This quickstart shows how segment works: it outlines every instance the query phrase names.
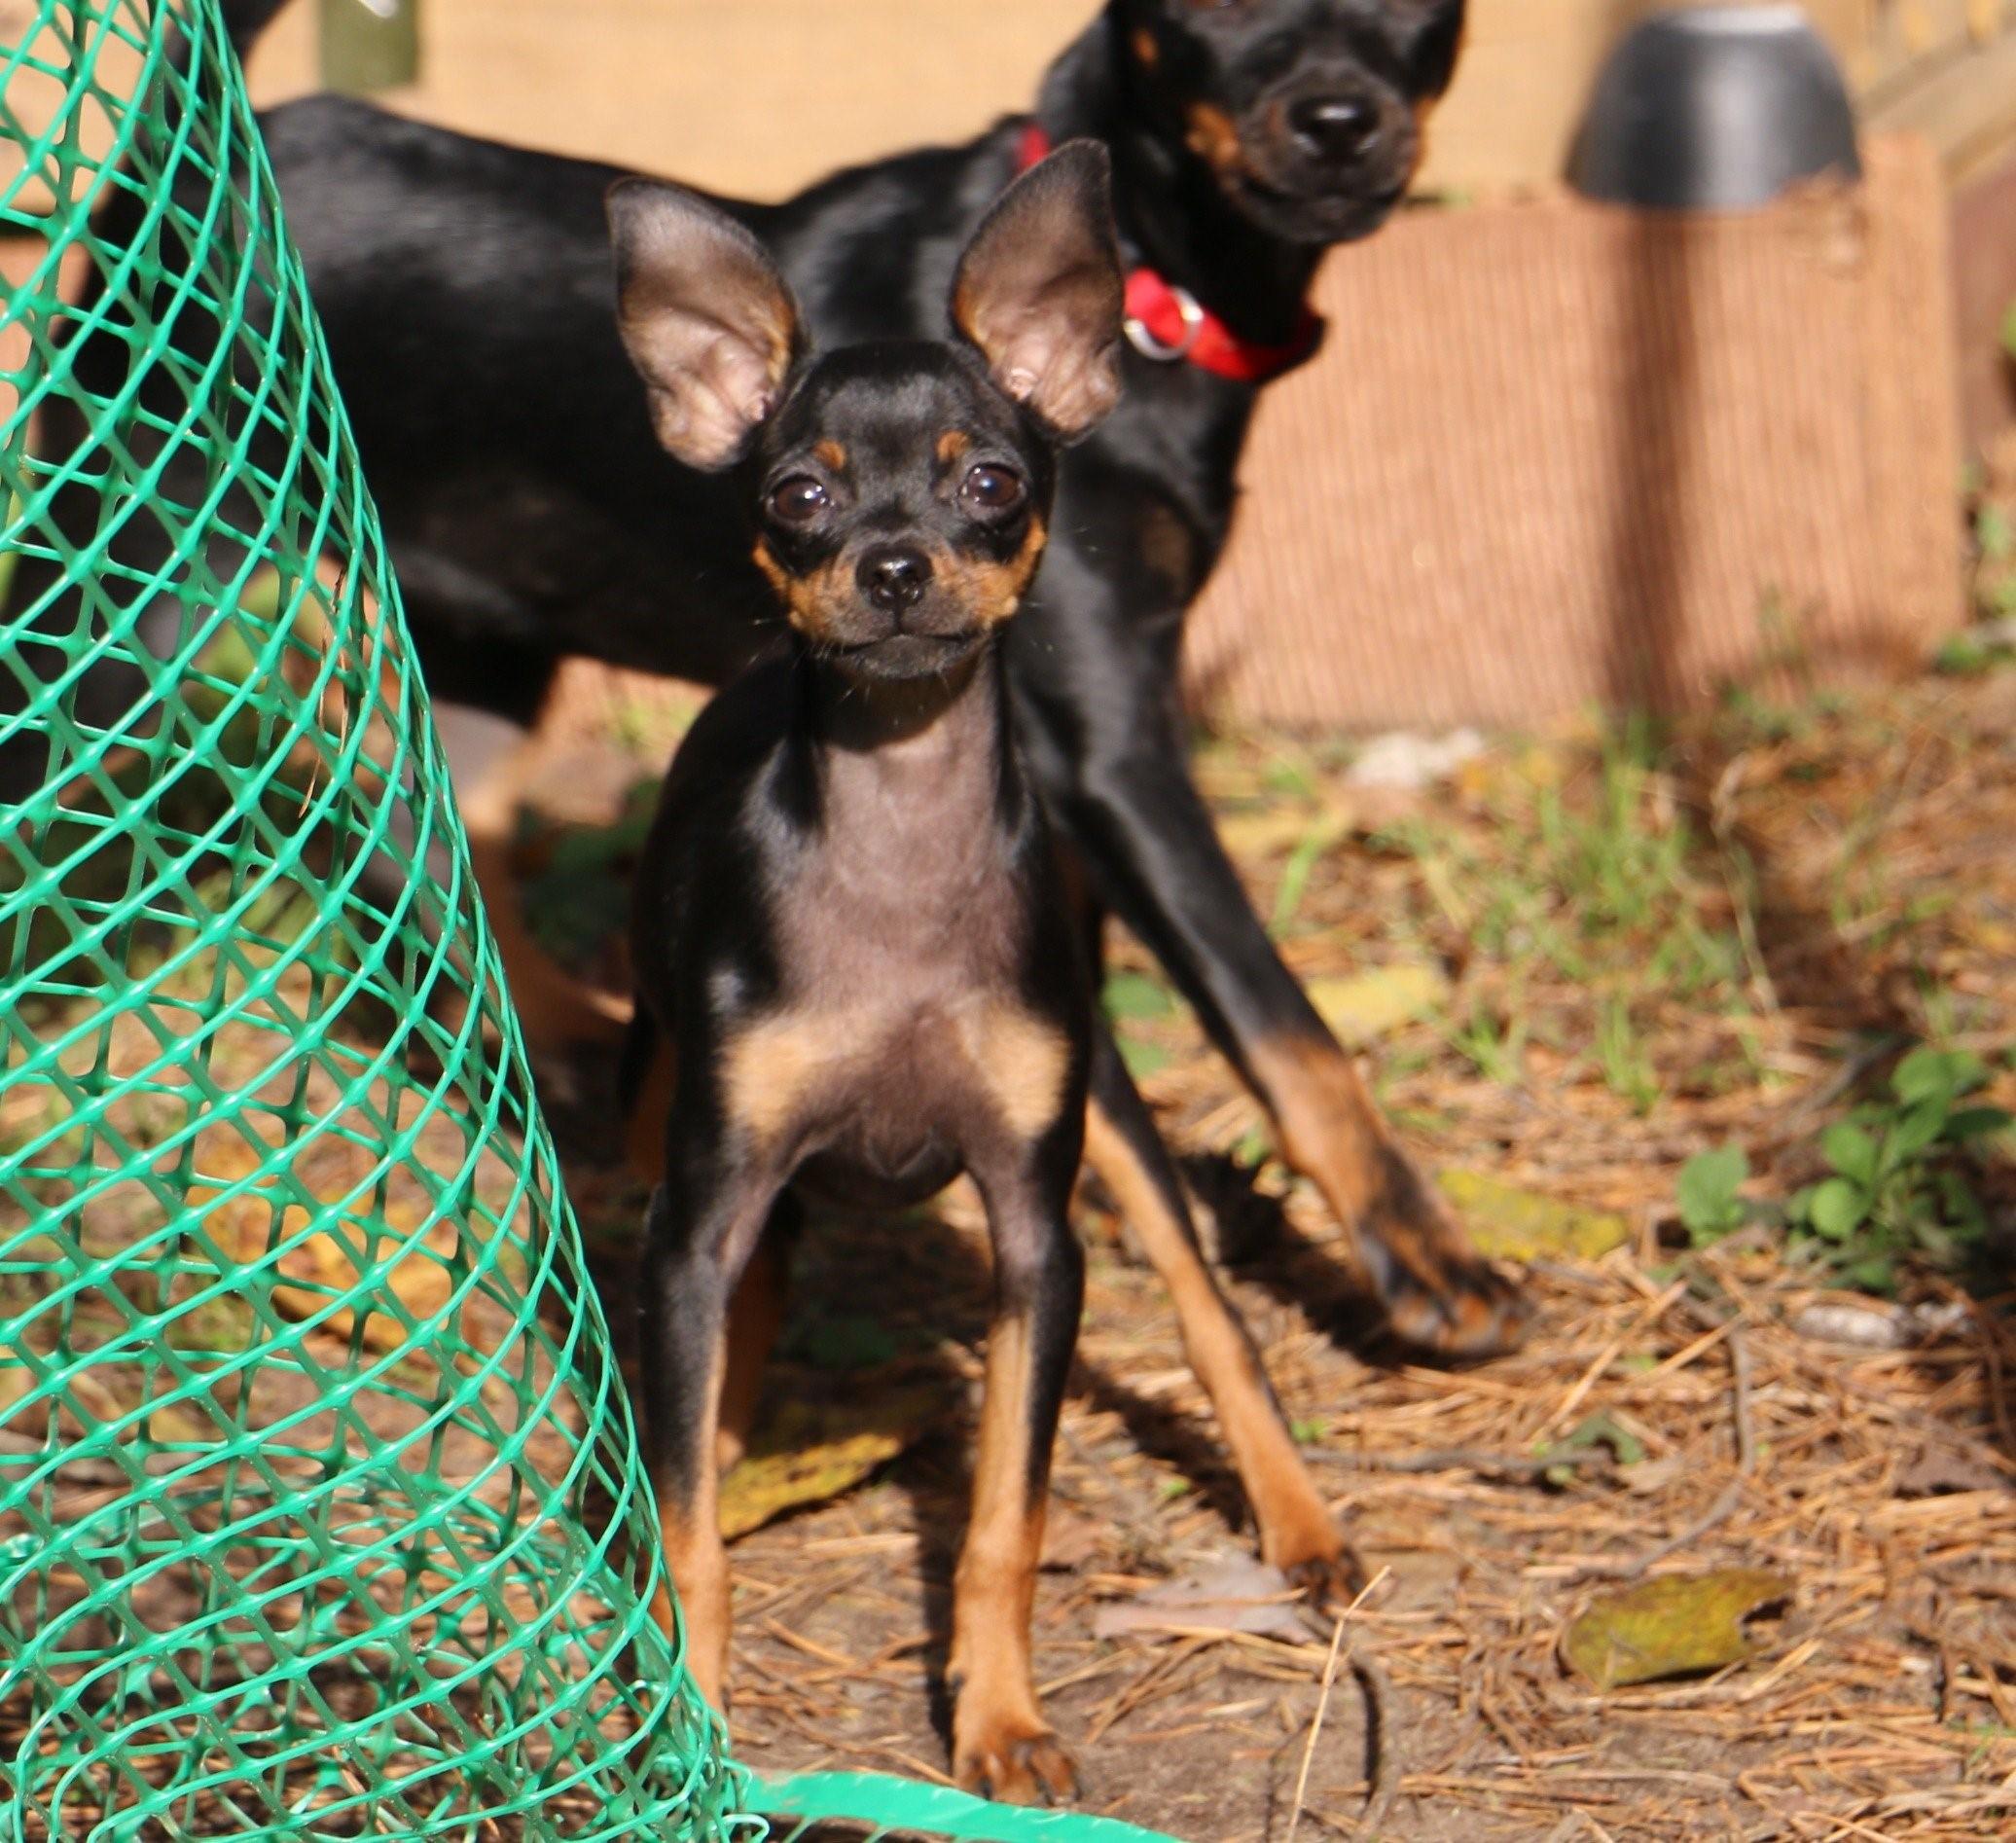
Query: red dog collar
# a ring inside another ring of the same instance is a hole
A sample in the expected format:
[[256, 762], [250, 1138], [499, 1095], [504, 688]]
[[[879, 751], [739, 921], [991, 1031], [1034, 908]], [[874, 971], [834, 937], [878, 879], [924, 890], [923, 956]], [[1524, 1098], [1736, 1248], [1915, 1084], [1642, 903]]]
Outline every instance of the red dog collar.
[[[1125, 329], [1131, 343], [1145, 357], [1161, 362], [1186, 361], [1206, 372], [1234, 381], [1255, 384], [1270, 381], [1304, 362], [1316, 349], [1324, 327], [1320, 316], [1305, 305], [1294, 338], [1283, 343], [1263, 343], [1242, 338], [1190, 294], [1146, 267], [1136, 267], [1126, 275]], [[1030, 121], [1023, 126], [1019, 146], [1020, 168], [1026, 171], [1049, 154], [1053, 143], [1040, 123]]]

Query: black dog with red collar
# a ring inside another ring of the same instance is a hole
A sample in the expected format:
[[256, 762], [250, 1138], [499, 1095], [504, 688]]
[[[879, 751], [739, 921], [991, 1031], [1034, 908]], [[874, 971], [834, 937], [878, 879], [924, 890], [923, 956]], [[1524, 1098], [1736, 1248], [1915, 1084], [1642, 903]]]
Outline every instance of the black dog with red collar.
[[[1324, 324], [1313, 308], [1305, 305], [1295, 333], [1284, 343], [1271, 343], [1245, 338], [1204, 305], [1188, 289], [1170, 283], [1153, 269], [1141, 264], [1129, 270], [1125, 277], [1125, 331], [1130, 342], [1142, 356], [1158, 362], [1184, 361], [1229, 380], [1258, 385], [1273, 381], [1313, 357], [1320, 343]], [[1041, 122], [1032, 120], [1024, 125], [1017, 148], [1021, 169], [1029, 171], [1052, 151], [1051, 137]]]
[[[1463, 0], [1113, 0], [1048, 74], [1033, 123], [1004, 123], [964, 147], [918, 151], [840, 173], [780, 206], [732, 205], [778, 260], [821, 345], [936, 332], [958, 249], [1040, 142], [1093, 136], [1109, 147], [1134, 325], [1123, 406], [1063, 466], [1045, 568], [1009, 647], [1015, 714], [1052, 815], [1080, 857], [1090, 894], [1147, 941], [1274, 1119], [1282, 1150], [1356, 1234], [1365, 1270], [1403, 1337], [1450, 1353], [1501, 1343], [1515, 1316], [1510, 1299], [1391, 1139], [1355, 1070], [1273, 950], [1190, 782], [1175, 679], [1184, 614], [1222, 551], [1235, 504], [1237, 465], [1259, 386], [1314, 349], [1306, 292], [1324, 248], [1379, 229], [1417, 168], [1424, 113], [1450, 81], [1463, 21]], [[387, 535], [431, 692], [529, 722], [565, 655], [721, 683], [776, 637], [775, 600], [740, 542], [731, 488], [674, 465], [658, 446], [616, 336], [601, 199], [620, 171], [457, 135], [342, 99], [316, 97], [267, 117], [268, 146]], [[108, 338], [78, 361], [117, 378], [127, 352]], [[275, 0], [237, 0], [239, 20], [256, 26]], [[149, 532], [128, 528], [113, 547], [145, 548]], [[121, 708], [130, 686], [94, 691]]]

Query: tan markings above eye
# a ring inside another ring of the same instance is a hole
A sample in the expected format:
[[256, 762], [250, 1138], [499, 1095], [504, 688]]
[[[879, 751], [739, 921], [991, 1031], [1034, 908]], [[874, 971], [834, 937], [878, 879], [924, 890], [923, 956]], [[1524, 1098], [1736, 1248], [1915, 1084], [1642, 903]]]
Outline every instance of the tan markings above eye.
[[941, 464], [950, 467], [971, 448], [971, 438], [962, 430], [953, 429], [943, 432], [936, 445], [936, 455]]
[[815, 459], [834, 473], [844, 472], [847, 464], [848, 456], [846, 449], [838, 441], [827, 439], [816, 443], [811, 452]]

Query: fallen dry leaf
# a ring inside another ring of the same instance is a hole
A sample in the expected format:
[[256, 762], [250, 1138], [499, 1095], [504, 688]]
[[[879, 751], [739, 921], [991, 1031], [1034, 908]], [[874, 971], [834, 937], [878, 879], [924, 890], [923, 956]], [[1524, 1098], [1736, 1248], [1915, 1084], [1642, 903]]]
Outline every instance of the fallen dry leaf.
[[1125, 1601], [1099, 1606], [1093, 1616], [1094, 1637], [1107, 1639], [1143, 1631], [1173, 1633], [1220, 1632], [1271, 1637], [1300, 1643], [1313, 1636], [1299, 1594], [1281, 1572], [1247, 1556], [1234, 1556], [1196, 1574], [1163, 1582]]
[[1487, 1256], [1524, 1262], [1546, 1256], [1595, 1260], [1629, 1242], [1630, 1226], [1622, 1215], [1569, 1205], [1517, 1188], [1473, 1171], [1454, 1170], [1441, 1173], [1438, 1182], [1447, 1198], [1462, 1214], [1474, 1245]]
[[1754, 1648], [1744, 1622], [1766, 1608], [1790, 1598], [1792, 1583], [1781, 1574], [1759, 1569], [1733, 1569], [1697, 1576], [1662, 1578], [1596, 1598], [1566, 1628], [1561, 1649], [1567, 1664], [1600, 1690], [1713, 1670], [1744, 1661]]
[[1225, 813], [1217, 819], [1217, 830], [1226, 849], [1241, 857], [1268, 857], [1286, 853], [1314, 839], [1324, 849], [1340, 843], [1352, 831], [1353, 810], [1333, 805], [1319, 812], [1273, 807]]
[[720, 1519], [724, 1536], [730, 1540], [752, 1532], [788, 1511], [831, 1500], [855, 1487], [944, 1422], [954, 1403], [949, 1383], [911, 1381], [904, 1387], [877, 1386], [872, 1372], [859, 1372], [848, 1381], [858, 1392], [849, 1400], [801, 1396], [783, 1399], [757, 1428], [748, 1453], [724, 1478], [720, 1495]]
[[1309, 996], [1325, 1021], [1346, 1044], [1362, 1044], [1386, 1033], [1443, 1005], [1451, 990], [1447, 976], [1429, 963], [1404, 961], [1352, 976], [1318, 978], [1308, 982]]
[[[450, 1263], [458, 1237], [454, 1224], [438, 1221], [413, 1249], [379, 1272], [394, 1246], [412, 1239], [420, 1219], [413, 1210], [392, 1204], [379, 1216], [371, 1208], [368, 1193], [345, 1208], [335, 1227], [303, 1236], [309, 1214], [304, 1204], [281, 1201], [281, 1191], [268, 1178], [227, 1199], [222, 1193], [231, 1182], [259, 1169], [253, 1148], [234, 1136], [214, 1138], [199, 1154], [199, 1167], [214, 1182], [188, 1190], [188, 1208], [203, 1212], [203, 1228], [217, 1246], [248, 1267], [268, 1261], [270, 1247], [287, 1243], [276, 1259], [272, 1302], [292, 1319], [307, 1319], [327, 1310], [334, 1296], [366, 1292], [374, 1303], [389, 1293], [414, 1320], [425, 1320], [447, 1307], [455, 1284]], [[397, 1314], [366, 1305], [361, 1336], [367, 1346], [386, 1354], [402, 1349], [411, 1341], [408, 1326]], [[334, 1206], [355, 1186], [349, 1181], [329, 1176], [306, 1186], [319, 1204]], [[332, 1335], [347, 1339], [356, 1324], [356, 1311], [344, 1306], [322, 1321]]]

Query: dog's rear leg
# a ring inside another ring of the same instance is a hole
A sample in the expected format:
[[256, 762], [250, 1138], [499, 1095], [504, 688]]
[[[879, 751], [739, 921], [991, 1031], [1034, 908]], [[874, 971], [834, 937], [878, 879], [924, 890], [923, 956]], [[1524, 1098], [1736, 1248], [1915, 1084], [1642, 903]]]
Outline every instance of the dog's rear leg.
[[1321, 1599], [1350, 1594], [1355, 1571], [1350, 1552], [1297, 1451], [1253, 1343], [1203, 1256], [1178, 1174], [1106, 1029], [1099, 1027], [1095, 1043], [1085, 1158], [1114, 1197], [1172, 1296], [1188, 1358], [1209, 1396], [1255, 1517], [1263, 1556]]
[[571, 1044], [613, 1045], [620, 1041], [630, 1012], [629, 1004], [594, 990], [558, 964], [535, 938], [523, 916], [520, 891], [511, 863], [518, 811], [540, 762], [537, 734], [483, 712], [444, 705], [438, 711], [444, 741], [449, 748], [457, 805], [468, 841], [472, 866], [514, 1005], [528, 1044], [540, 1052], [559, 1052]]
[[1098, 654], [1126, 625], [1075, 619], [1045, 624], [1043, 641], [1059, 654], [1082, 648], [1067, 673], [1101, 687], [1102, 699], [1090, 714], [1100, 733], [1031, 757], [1069, 777], [1049, 794], [1100, 885], [1099, 893], [1162, 959], [1218, 1045], [1231, 1057], [1274, 1118], [1285, 1160], [1315, 1182], [1340, 1222], [1354, 1233], [1363, 1267], [1401, 1336], [1448, 1355], [1478, 1355], [1512, 1341], [1523, 1316], [1519, 1300], [1469, 1246], [1458, 1224], [1396, 1144], [1355, 1068], [1282, 962], [1255, 915], [1186, 769], [1179, 735], [1157, 698], [1175, 673], [1170, 660], [1166, 679], [1137, 658]]

